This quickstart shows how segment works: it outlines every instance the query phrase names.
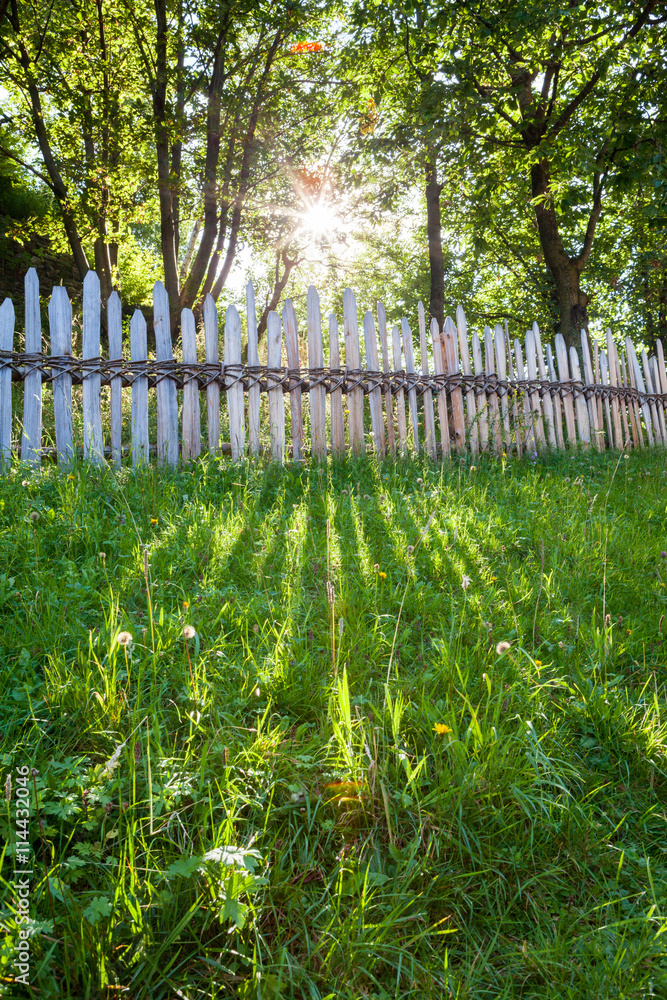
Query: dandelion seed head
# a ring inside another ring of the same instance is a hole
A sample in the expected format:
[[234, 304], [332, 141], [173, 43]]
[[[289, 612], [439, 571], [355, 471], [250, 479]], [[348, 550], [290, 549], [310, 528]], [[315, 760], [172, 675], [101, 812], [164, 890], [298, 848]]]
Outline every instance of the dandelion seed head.
[[462, 589], [467, 590], [471, 584], [472, 580], [467, 574], [463, 574], [461, 584]]
[[116, 640], [117, 644], [121, 646], [125, 647], [131, 644], [133, 640], [132, 634], [127, 631], [122, 631], [117, 635]]
[[407, 552], [408, 556], [412, 555], [414, 552], [414, 546], [410, 545], [408, 545], [407, 548]]
[[40, 518], [40, 514], [36, 511], [32, 511], [29, 516], [30, 516], [30, 520], [33, 524], [37, 522]]
[[499, 656], [503, 655], [508, 652], [511, 647], [510, 643], [506, 641], [500, 641], [496, 646], [496, 652]]
[[182, 632], [183, 637], [186, 641], [194, 638], [196, 634], [196, 631], [192, 625], [187, 625], [183, 627]]

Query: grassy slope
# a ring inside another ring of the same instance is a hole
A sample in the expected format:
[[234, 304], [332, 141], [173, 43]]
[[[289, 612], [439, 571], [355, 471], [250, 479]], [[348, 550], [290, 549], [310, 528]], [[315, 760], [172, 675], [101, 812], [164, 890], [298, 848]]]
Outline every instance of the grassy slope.
[[[31, 824], [36, 873], [32, 914], [44, 934], [33, 943], [33, 993], [5, 985], [3, 996], [172, 998], [245, 997], [642, 997], [667, 995], [665, 761], [667, 730], [662, 620], [667, 603], [667, 520], [663, 454], [630, 457], [550, 458], [538, 464], [349, 464], [324, 468], [256, 468], [214, 464], [172, 474], [45, 471], [26, 483], [20, 470], [0, 481], [0, 671], [4, 777], [14, 764], [35, 765], [43, 831]], [[14, 924], [4, 890], [2, 962], [10, 955]], [[121, 629], [135, 637], [130, 652], [113, 641]], [[143, 546], [147, 546], [153, 626], [147, 599]], [[327, 518], [333, 613], [327, 599]], [[7, 840], [9, 807], [2, 805], [0, 836]], [[11, 836], [2, 872], [12, 878]], [[415, 547], [432, 512], [435, 516], [422, 545]], [[181, 634], [186, 623], [197, 631], [187, 644]]]

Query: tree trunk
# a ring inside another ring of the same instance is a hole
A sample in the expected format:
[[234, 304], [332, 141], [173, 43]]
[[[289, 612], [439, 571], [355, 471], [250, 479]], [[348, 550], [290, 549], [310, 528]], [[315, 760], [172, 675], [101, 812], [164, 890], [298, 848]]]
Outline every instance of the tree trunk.
[[559, 331], [563, 336], [568, 346], [579, 346], [581, 328], [588, 330], [588, 317], [587, 308], [590, 298], [581, 288], [581, 272], [588, 258], [595, 228], [601, 209], [599, 197], [595, 198], [582, 252], [575, 258], [570, 257], [565, 250], [559, 230], [558, 219], [553, 203], [549, 181], [549, 163], [542, 159], [531, 167], [531, 187], [540, 242], [546, 264], [554, 281], [559, 315]]
[[438, 183], [436, 157], [430, 150], [426, 166], [426, 184], [427, 232], [430, 275], [430, 296], [429, 307], [430, 315], [436, 319], [440, 330], [444, 328], [444, 268], [442, 242], [440, 196], [442, 185]]

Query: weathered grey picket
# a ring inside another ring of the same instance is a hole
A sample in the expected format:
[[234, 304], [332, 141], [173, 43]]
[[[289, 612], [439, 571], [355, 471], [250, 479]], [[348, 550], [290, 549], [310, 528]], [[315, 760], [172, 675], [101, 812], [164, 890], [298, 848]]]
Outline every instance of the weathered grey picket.
[[[415, 340], [407, 317], [391, 329], [391, 355], [384, 304], [362, 316], [364, 365], [355, 295], [349, 288], [343, 295], [343, 349], [336, 314], [328, 316], [328, 365], [325, 360], [320, 299], [314, 286], [307, 291], [305, 316], [300, 319], [293, 301], [286, 300], [281, 314], [269, 313], [266, 334], [266, 364], [261, 363], [253, 283], [246, 287], [245, 332], [238, 309], [231, 304], [225, 314], [221, 364], [219, 317], [214, 299], [206, 295], [202, 310], [205, 361], [200, 360], [195, 315], [187, 308], [181, 313], [181, 359], [174, 357], [168, 297], [161, 282], [153, 290], [156, 358], [148, 358], [146, 317], [137, 308], [129, 323], [129, 343], [123, 344], [121, 297], [114, 291], [106, 304], [108, 358], [100, 357], [101, 315], [100, 284], [95, 272], [88, 272], [83, 285], [81, 358], [72, 356], [72, 306], [64, 287], [54, 287], [48, 301], [50, 353], [43, 353], [38, 275], [33, 268], [25, 276], [24, 351], [15, 350], [17, 334], [14, 305], [7, 298], [0, 307], [0, 461], [6, 468], [13, 455], [34, 466], [54, 451], [64, 467], [78, 454], [95, 465], [109, 460], [117, 468], [128, 451], [133, 465], [147, 463], [153, 450], [161, 464], [197, 460], [206, 448], [210, 455], [231, 454], [233, 461], [267, 452], [275, 461], [302, 460], [308, 452], [316, 459], [371, 449], [380, 457], [424, 450], [432, 460], [455, 453], [533, 454], [549, 448], [625, 449], [667, 445], [667, 371], [661, 342], [651, 357], [626, 338], [620, 349], [609, 330], [603, 344], [592, 343], [582, 330], [580, 349], [568, 348], [559, 333], [544, 349], [538, 325], [533, 322], [523, 338], [510, 341], [507, 325], [470, 332], [462, 308], [440, 328], [417, 304], [419, 364], [414, 361]], [[51, 383], [55, 449], [43, 446], [43, 386]], [[81, 384], [81, 449], [74, 441], [72, 390]], [[156, 391], [157, 437], [149, 441], [149, 392]], [[266, 447], [262, 446], [262, 392], [268, 396]], [[123, 393], [131, 389], [129, 428], [123, 429]], [[102, 388], [109, 386], [109, 427], [103, 426]], [[206, 398], [207, 443], [203, 444], [200, 393]], [[23, 405], [13, 408], [12, 383], [23, 386]], [[229, 442], [221, 441], [221, 405], [227, 417]], [[286, 395], [289, 399], [289, 450], [286, 441]], [[247, 341], [247, 364], [242, 363], [243, 340]], [[307, 352], [308, 368], [300, 367]], [[179, 421], [178, 389], [182, 391]]]

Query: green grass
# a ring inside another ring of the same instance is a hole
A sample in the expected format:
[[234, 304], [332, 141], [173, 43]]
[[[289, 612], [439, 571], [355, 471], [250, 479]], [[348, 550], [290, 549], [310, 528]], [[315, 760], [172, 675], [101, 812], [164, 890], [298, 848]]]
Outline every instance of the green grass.
[[[357, 463], [299, 468], [205, 463], [175, 472], [112, 473], [77, 466], [69, 478], [49, 468], [33, 476], [18, 467], [0, 480], [0, 610], [2, 775], [13, 774], [12, 804], [0, 803], [2, 844], [0, 995], [8, 997], [249, 998], [638, 998], [667, 996], [666, 666], [667, 496], [664, 452], [630, 456], [558, 456], [531, 462]], [[36, 767], [37, 811], [32, 780], [32, 989], [10, 983], [17, 928], [12, 890], [17, 766]], [[121, 630], [134, 636], [129, 648], [115, 642]]]

